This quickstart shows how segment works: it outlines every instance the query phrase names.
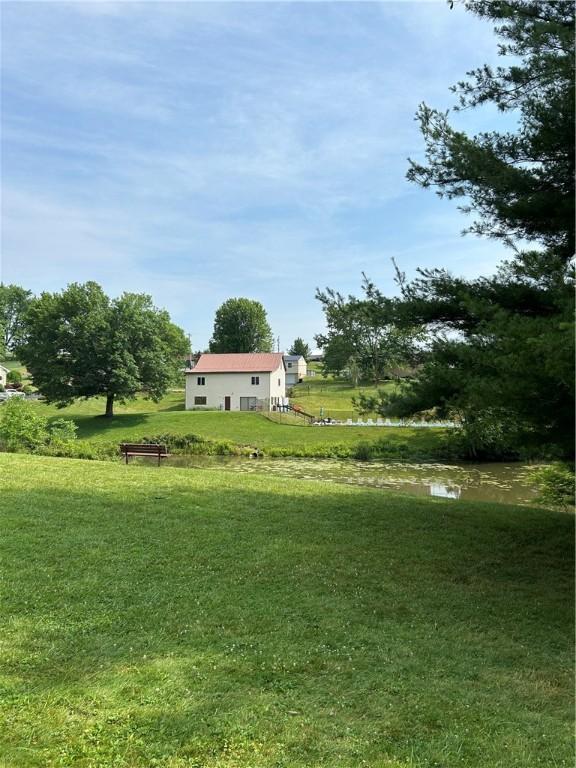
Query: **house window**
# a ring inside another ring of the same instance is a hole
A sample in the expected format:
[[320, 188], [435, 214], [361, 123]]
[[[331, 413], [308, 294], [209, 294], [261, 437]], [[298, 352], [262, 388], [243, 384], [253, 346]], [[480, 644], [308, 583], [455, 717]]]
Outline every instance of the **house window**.
[[278, 378], [278, 387], [282, 386], [281, 385], [281, 380], [282, 379]]
[[197, 379], [197, 385], [205, 385], [205, 377], [198, 376]]
[[194, 404], [197, 405], [206, 405], [207, 403], [207, 398], [204, 396], [195, 396], [194, 400]]
[[288, 362], [287, 367], [290, 368], [292, 367], [292, 363], [290, 362]]
[[260, 377], [258, 376], [255, 376], [251, 377], [251, 384], [254, 385], [259, 385], [260, 381]]

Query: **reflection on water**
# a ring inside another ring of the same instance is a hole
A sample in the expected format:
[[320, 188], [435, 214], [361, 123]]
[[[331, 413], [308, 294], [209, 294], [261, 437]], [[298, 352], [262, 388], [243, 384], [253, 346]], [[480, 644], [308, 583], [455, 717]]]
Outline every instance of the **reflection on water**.
[[414, 464], [379, 461], [360, 462], [355, 460], [337, 459], [260, 458], [190, 456], [173, 456], [165, 460], [164, 466], [187, 467], [209, 471], [222, 470], [247, 474], [260, 474], [336, 483], [343, 483], [378, 488], [386, 488], [417, 495], [474, 501], [487, 501], [520, 504], [534, 503], [535, 492], [529, 484], [528, 479], [535, 466], [519, 464], [467, 464], [455, 465], [433, 464]]
[[444, 498], [459, 499], [461, 495], [461, 488], [458, 486], [449, 486], [441, 483], [432, 482], [429, 487], [431, 496], [441, 497]]

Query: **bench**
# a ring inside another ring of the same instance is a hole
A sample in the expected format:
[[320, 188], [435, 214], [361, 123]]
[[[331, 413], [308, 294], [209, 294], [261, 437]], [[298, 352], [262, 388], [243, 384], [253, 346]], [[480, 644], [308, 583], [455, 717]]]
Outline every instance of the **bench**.
[[120, 445], [120, 452], [124, 455], [126, 464], [128, 464], [129, 456], [153, 457], [157, 457], [159, 466], [161, 458], [169, 457], [166, 446], [161, 444], [130, 444], [124, 443]]

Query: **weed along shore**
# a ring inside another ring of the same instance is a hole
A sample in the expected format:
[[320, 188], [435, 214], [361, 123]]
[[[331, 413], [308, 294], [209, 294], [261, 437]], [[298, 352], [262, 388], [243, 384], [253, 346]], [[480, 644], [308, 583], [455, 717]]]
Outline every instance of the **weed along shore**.
[[508, 505], [407, 497], [358, 487], [225, 472], [158, 471], [103, 462], [1, 454], [3, 599], [4, 667], [0, 748], [6, 766], [155, 766], [337, 766], [345, 768], [442, 764], [478, 768], [570, 765], [572, 757], [572, 698], [573, 518], [565, 514]]

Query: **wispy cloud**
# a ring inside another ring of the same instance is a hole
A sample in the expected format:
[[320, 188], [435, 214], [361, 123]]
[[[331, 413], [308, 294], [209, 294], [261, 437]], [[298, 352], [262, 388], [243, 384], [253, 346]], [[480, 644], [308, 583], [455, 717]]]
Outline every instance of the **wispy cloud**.
[[[230, 295], [250, 295], [267, 305], [276, 333], [310, 339], [319, 329], [314, 287], [331, 283], [344, 292], [356, 290], [362, 269], [393, 290], [389, 257], [399, 253], [409, 263], [451, 262], [457, 270], [469, 268], [461, 255], [467, 247], [476, 264], [498, 260], [493, 245], [459, 239], [463, 223], [454, 212], [442, 215], [435, 196], [414, 189], [405, 181], [406, 156], [421, 153], [422, 143], [413, 115], [420, 100], [444, 106], [450, 102], [448, 88], [464, 71], [494, 55], [489, 30], [466, 13], [450, 13], [443, 3], [256, 3], [52, 2], [6, 4], [4, 13], [2, 142], [4, 146], [3, 278], [38, 289], [57, 289], [72, 280], [96, 279], [115, 294], [124, 289], [148, 291], [203, 343], [209, 338], [214, 309]], [[297, 310], [285, 310], [286, 295], [298, 296]]]

